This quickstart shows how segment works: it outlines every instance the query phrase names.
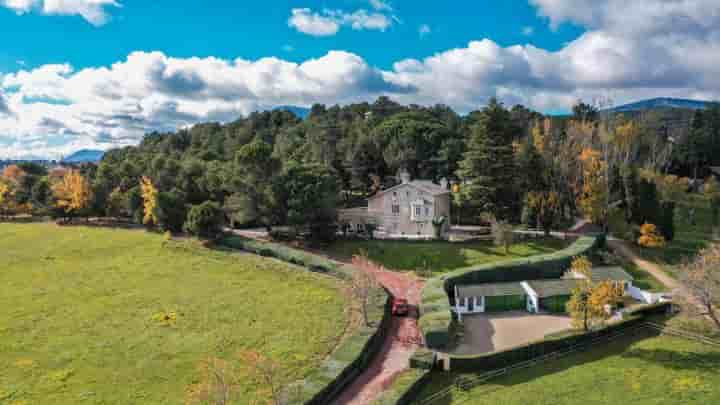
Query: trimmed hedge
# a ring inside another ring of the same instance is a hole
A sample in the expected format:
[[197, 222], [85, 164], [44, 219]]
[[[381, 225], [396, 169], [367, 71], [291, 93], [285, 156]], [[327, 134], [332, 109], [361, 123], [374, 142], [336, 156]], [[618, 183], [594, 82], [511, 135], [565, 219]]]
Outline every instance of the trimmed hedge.
[[230, 248], [243, 250], [267, 257], [272, 257], [300, 266], [308, 268], [310, 271], [327, 274], [344, 280], [348, 280], [352, 277], [351, 272], [331, 260], [277, 243], [263, 242], [239, 236], [231, 236], [221, 239], [220, 244]]
[[578, 333], [555, 337], [548, 336], [543, 340], [505, 351], [488, 353], [479, 355], [450, 355], [450, 366], [452, 371], [469, 372], [482, 372], [491, 371], [536, 358], [555, 351], [566, 349], [575, 345], [589, 344], [593, 339], [627, 329], [645, 322], [647, 317], [667, 312], [671, 305], [669, 302], [642, 307], [630, 313], [628, 318], [620, 322], [611, 324], [601, 329], [584, 333]]
[[420, 318], [419, 325], [425, 336], [427, 346], [432, 349], [446, 349], [451, 342], [449, 330], [452, 319], [450, 307], [454, 301], [454, 285], [460, 285], [501, 282], [511, 282], [555, 278], [560, 278], [569, 267], [574, 257], [588, 254], [597, 247], [598, 241], [596, 237], [583, 236], [579, 238], [570, 246], [560, 251], [528, 258], [509, 260], [504, 262], [492, 263], [460, 269], [429, 280], [423, 290], [420, 308]]
[[[351, 383], [364, 371], [381, 349], [391, 322], [391, 302], [389, 293], [381, 288], [376, 288], [370, 293], [368, 309], [368, 319], [371, 326], [364, 325], [351, 336], [343, 341], [322, 364], [299, 384], [289, 390], [292, 403], [303, 403], [309, 405], [330, 404]], [[305, 267], [311, 271], [326, 274], [344, 280], [350, 280], [354, 268], [350, 266], [341, 266], [330, 260], [276, 243], [268, 243], [237, 236], [232, 236], [221, 239], [220, 244], [235, 249], [240, 249], [264, 256], [276, 258], [297, 265]]]

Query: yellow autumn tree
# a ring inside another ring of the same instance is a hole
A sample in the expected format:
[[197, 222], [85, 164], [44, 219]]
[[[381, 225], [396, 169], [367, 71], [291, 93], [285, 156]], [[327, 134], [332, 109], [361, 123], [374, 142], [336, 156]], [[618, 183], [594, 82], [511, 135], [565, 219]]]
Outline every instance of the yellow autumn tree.
[[0, 180], [0, 217], [5, 216], [10, 202], [11, 193], [10, 186]]
[[150, 226], [158, 224], [157, 209], [157, 197], [158, 193], [157, 189], [153, 184], [150, 178], [143, 176], [140, 181], [141, 191], [143, 202], [144, 211], [143, 224]]
[[537, 150], [540, 154], [544, 154], [545, 150], [545, 146], [547, 138], [544, 133], [538, 122], [532, 129], [531, 133], [533, 144]]
[[606, 165], [598, 151], [588, 147], [583, 149], [580, 155], [579, 160], [582, 166], [582, 184], [578, 199], [578, 205], [587, 220], [597, 224], [604, 223], [606, 218], [607, 204], [607, 187], [605, 175], [606, 171]]
[[660, 233], [655, 224], [646, 223], [641, 226], [640, 231], [641, 235], [638, 240], [638, 245], [647, 248], [660, 248], [666, 246], [666, 240]]
[[92, 197], [92, 192], [89, 182], [76, 170], [70, 170], [63, 176], [61, 180], [54, 184], [52, 188], [53, 194], [56, 201], [56, 206], [64, 211], [66, 218], [78, 215], [83, 211], [88, 208]]
[[623, 284], [612, 281], [603, 281], [599, 283], [593, 283], [592, 278], [592, 263], [586, 256], [579, 256], [574, 259], [571, 266], [571, 272], [575, 273], [576, 277], [580, 276], [569, 300], [566, 305], [566, 309], [572, 319], [573, 326], [579, 329], [588, 330], [595, 325], [608, 319], [612, 315], [606, 308], [615, 306], [624, 294]]

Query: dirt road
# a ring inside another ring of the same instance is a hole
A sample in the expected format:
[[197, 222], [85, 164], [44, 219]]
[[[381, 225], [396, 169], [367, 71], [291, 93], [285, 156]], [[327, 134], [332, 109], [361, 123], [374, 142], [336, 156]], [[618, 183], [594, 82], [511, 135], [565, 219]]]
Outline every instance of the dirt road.
[[[397, 376], [409, 367], [409, 359], [423, 339], [415, 316], [393, 318], [392, 325], [380, 354], [375, 357], [366, 371], [348, 387], [345, 392], [333, 403], [340, 405], [362, 405], [370, 403], [379, 397], [381, 393], [389, 387]], [[385, 270], [371, 263], [354, 260], [353, 264], [371, 274], [395, 297], [406, 298], [413, 309], [412, 313], [417, 313], [417, 307], [420, 302], [420, 293], [424, 282], [409, 274]]]

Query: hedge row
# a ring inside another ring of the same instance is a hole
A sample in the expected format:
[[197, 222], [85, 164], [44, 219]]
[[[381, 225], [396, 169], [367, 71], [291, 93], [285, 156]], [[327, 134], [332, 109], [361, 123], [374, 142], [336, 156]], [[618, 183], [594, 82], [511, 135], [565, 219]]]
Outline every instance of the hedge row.
[[[291, 402], [310, 405], [329, 404], [366, 369], [371, 361], [380, 351], [390, 326], [391, 316], [391, 307], [388, 293], [383, 288], [375, 288], [369, 296], [368, 315], [370, 326], [365, 325], [341, 343], [323, 363], [300, 383], [288, 390]], [[312, 271], [330, 275], [345, 280], [351, 279], [353, 270], [352, 266], [341, 266], [330, 260], [276, 243], [268, 243], [237, 236], [223, 238], [219, 244], [236, 249], [240, 249], [268, 257], [275, 258], [305, 267]]]
[[419, 324], [425, 336], [427, 347], [434, 349], [446, 349], [450, 343], [451, 337], [449, 331], [453, 316], [450, 310], [450, 306], [453, 301], [454, 285], [461, 285], [498, 282], [507, 282], [554, 278], [560, 278], [569, 267], [573, 258], [577, 256], [589, 254], [598, 245], [598, 239], [594, 237], [580, 237], [571, 246], [559, 251], [527, 258], [510, 260], [504, 262], [492, 263], [460, 269], [429, 280], [423, 290], [420, 311], [421, 316]]
[[275, 258], [300, 266], [308, 268], [311, 271], [330, 275], [344, 280], [348, 280], [352, 277], [351, 273], [341, 266], [331, 260], [277, 243], [264, 242], [239, 236], [231, 236], [221, 239], [220, 244], [231, 248], [238, 249], [254, 253], [262, 256]]
[[452, 371], [469, 372], [483, 372], [495, 370], [539, 357], [549, 353], [569, 348], [576, 345], [588, 344], [595, 338], [609, 335], [621, 330], [625, 330], [645, 322], [649, 316], [667, 313], [671, 303], [662, 303], [642, 307], [629, 313], [625, 320], [611, 324], [601, 329], [588, 332], [576, 333], [564, 336], [548, 337], [542, 340], [509, 350], [478, 355], [450, 355], [450, 367]]

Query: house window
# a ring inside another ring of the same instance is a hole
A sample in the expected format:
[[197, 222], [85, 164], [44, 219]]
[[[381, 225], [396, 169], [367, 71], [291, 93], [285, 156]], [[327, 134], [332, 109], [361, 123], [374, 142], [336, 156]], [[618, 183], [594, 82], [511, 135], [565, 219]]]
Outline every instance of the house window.
[[393, 204], [392, 207], [392, 214], [395, 215], [399, 215], [400, 213], [400, 206], [397, 204]]
[[357, 233], [363, 233], [364, 231], [364, 224], [360, 223], [356, 224]]
[[415, 205], [417, 206], [414, 206], [414, 213], [415, 217], [419, 217], [422, 216], [422, 208], [423, 207]]
[[425, 210], [425, 216], [428, 217], [430, 216], [430, 209], [429, 207], [425, 207], [424, 212]]

